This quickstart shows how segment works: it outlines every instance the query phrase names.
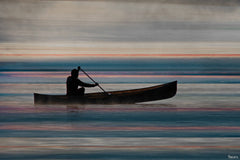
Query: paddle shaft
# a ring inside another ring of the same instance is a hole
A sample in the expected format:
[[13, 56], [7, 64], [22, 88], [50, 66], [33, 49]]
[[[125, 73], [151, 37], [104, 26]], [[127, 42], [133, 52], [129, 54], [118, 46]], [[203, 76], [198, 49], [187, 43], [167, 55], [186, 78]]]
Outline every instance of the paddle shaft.
[[94, 80], [81, 68], [79, 69], [90, 79], [95, 83], [97, 83], [99, 88], [105, 93], [108, 94], [108, 92], [107, 92]]

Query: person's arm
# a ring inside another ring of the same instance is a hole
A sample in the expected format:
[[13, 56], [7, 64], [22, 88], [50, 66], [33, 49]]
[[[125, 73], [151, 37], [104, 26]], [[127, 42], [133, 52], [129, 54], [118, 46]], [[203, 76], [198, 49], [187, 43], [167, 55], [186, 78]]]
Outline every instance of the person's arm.
[[94, 87], [98, 85], [97, 83], [95, 84], [91, 84], [83, 82], [78, 79], [78, 84], [79, 86], [88, 87]]

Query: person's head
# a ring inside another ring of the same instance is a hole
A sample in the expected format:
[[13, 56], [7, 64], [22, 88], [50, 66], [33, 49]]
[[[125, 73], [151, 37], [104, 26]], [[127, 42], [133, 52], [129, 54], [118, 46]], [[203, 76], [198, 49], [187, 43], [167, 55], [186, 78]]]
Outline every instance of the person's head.
[[73, 69], [71, 72], [71, 76], [74, 78], [78, 78], [78, 73], [79, 75], [78, 71], [79, 72], [77, 69]]

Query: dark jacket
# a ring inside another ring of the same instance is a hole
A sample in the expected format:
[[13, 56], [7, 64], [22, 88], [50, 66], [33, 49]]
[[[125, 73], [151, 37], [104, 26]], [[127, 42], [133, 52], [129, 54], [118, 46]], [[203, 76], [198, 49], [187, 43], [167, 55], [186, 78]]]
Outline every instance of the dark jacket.
[[78, 93], [78, 88], [79, 86], [84, 87], [93, 87], [97, 86], [95, 84], [91, 84], [85, 83], [81, 81], [78, 79], [72, 78], [72, 76], [69, 76], [67, 79], [66, 86], [67, 84], [67, 95], [77, 95]]

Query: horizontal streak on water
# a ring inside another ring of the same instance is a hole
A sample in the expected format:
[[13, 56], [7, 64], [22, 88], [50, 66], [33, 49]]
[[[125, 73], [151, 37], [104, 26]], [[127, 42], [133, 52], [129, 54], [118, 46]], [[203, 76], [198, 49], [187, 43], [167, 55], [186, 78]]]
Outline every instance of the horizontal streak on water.
[[22, 138], [13, 137], [9, 138], [0, 138], [1, 142], [0, 148], [5, 149], [20, 148], [18, 149], [27, 148], [32, 148], [30, 147], [37, 148], [106, 148], [110, 149], [114, 148], [119, 149], [126, 149], [130, 148], [134, 149], [149, 148], [166, 148], [168, 149], [175, 148], [182, 149], [180, 148], [197, 149], [207, 149], [205, 148], [214, 149], [222, 149], [231, 148], [240, 149], [239, 138], [180, 138], [160, 138], [156, 137], [150, 138], [72, 138], [68, 137], [60, 138]]
[[138, 127], [140, 126], [133, 127], [135, 126], [131, 127], [127, 126], [127, 127], [122, 126], [116, 127], [94, 126], [69, 126], [63, 125], [59, 126], [53, 125], [46, 125], [38, 124], [37, 126], [33, 124], [29, 125], [30, 124], [20, 125], [13, 125], [9, 124], [11, 125], [2, 125], [0, 126], [0, 130], [16, 130], [21, 131], [25, 130], [26, 131], [156, 131], [175, 130], [192, 130], [190, 131], [199, 130], [207, 130], [211, 131], [220, 130], [229, 130], [234, 131], [232, 130], [240, 131], [240, 126], [176, 126], [170, 127], [148, 126]]
[[[240, 78], [239, 72], [232, 74], [236, 74], [237, 75], [232, 75], [228, 73], [224, 72], [218, 72], [211, 74], [207, 72], [202, 72], [197, 73], [191, 72], [187, 72], [183, 73], [179, 72], [180, 73], [174, 72], [170, 72], [170, 71], [166, 73], [164, 72], [150, 72], [152, 71], [146, 72], [125, 72], [118, 71], [114, 72], [87, 72], [97, 78], [162, 78], [167, 77], [192, 78]], [[1, 72], [1, 76], [19, 77], [23, 77], [28, 78], [26, 77], [37, 78], [65, 78], [70, 75], [70, 72], [54, 72], [50, 71], [46, 72], [30, 72], [20, 71], [18, 72]], [[79, 77], [82, 78], [86, 77], [85, 75], [81, 74], [80, 73]]]
[[171, 145], [169, 146], [176, 145], [180, 145], [180, 144], [184, 146], [192, 145], [196, 145], [197, 142], [201, 142], [203, 143], [197, 145], [204, 146], [209, 146], [210, 142], [213, 146], [217, 145], [222, 144], [225, 146], [229, 146], [230, 145], [235, 146], [239, 146], [239, 144], [240, 138], [186, 138], [165, 138], [157, 137], [147, 138], [149, 137], [143, 138], [133, 138], [135, 137], [127, 138], [107, 138], [109, 137], [101, 138], [77, 138], [67, 137], [57, 138], [53, 137], [49, 138], [24, 138], [12, 137], [10, 138], [0, 138], [1, 144], [2, 145], [16, 145], [19, 143], [28, 143], [32, 145], [43, 145], [48, 144], [55, 145], [60, 144], [58, 145], [75, 146], [80, 146], [78, 145], [85, 146], [94, 146], [92, 145], [98, 146], [102, 146], [106, 145], [107, 146], [111, 145], [116, 146], [138, 146], [142, 145], [153, 146], [166, 146], [166, 144]]
[[130, 108], [124, 107], [113, 107], [115, 106], [107, 107], [87, 107], [69, 106], [57, 107], [53, 106], [45, 107], [38, 107], [34, 108], [29, 106], [11, 107], [13, 106], [0, 107], [0, 113], [37, 113], [35, 114], [42, 113], [55, 113], [64, 112], [62, 113], [69, 112], [93, 111], [102, 112], [200, 112], [198, 111], [205, 112], [214, 112], [233, 111], [240, 111], [240, 108], [235, 107], [223, 108], [212, 107], [212, 108], [207, 107], [205, 108], [175, 108], [155, 107], [143, 107], [140, 105], [136, 105], [136, 107], [132, 106], [128, 107]]

